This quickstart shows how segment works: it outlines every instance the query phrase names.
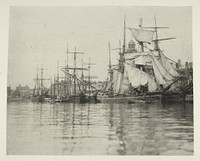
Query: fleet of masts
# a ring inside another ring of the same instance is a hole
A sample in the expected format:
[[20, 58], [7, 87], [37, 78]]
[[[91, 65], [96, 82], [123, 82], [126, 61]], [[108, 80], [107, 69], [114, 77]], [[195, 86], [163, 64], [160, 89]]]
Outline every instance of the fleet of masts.
[[[145, 87], [148, 86], [149, 91], [155, 91], [161, 88], [162, 86], [162, 90], [170, 85], [179, 76], [177, 72], [171, 64], [175, 62], [174, 61], [165, 56], [159, 46], [160, 41], [175, 39], [174, 37], [170, 38], [159, 38], [158, 33], [158, 29], [166, 29], [169, 27], [163, 27], [157, 26], [156, 19], [154, 16], [155, 26], [151, 27], [143, 27], [142, 19], [140, 20], [139, 29], [131, 28], [126, 26], [126, 22], [124, 17], [124, 21], [123, 44], [121, 48], [121, 43], [120, 41], [119, 54], [119, 62], [117, 66], [112, 65], [111, 56], [111, 52], [110, 41], [108, 44], [109, 57], [108, 68], [108, 73], [109, 77], [106, 82], [106, 86], [100, 91], [103, 93], [107, 92], [109, 97], [118, 95], [119, 94], [127, 94], [127, 92], [130, 92], [130, 87], [136, 91], [141, 90], [141, 87]], [[51, 80], [50, 94], [49, 98], [56, 100], [60, 100], [61, 96], [63, 100], [67, 100], [71, 97], [77, 97], [81, 95], [85, 100], [85, 95], [90, 99], [94, 94], [97, 94], [97, 89], [93, 85], [91, 79], [97, 77], [91, 76], [91, 66], [96, 64], [91, 62], [90, 57], [88, 63], [84, 63], [82, 58], [81, 68], [77, 66], [77, 55], [84, 55], [85, 53], [78, 51], [75, 46], [74, 51], [69, 51], [67, 46], [67, 59], [64, 66], [60, 66], [58, 60], [57, 67], [57, 78], [54, 74], [54, 80], [52, 83], [52, 79], [45, 79], [43, 75], [43, 71], [46, 70], [43, 66], [40, 69], [37, 68], [37, 73], [35, 81], [36, 82], [35, 91], [41, 96], [48, 93], [44, 90], [43, 81], [46, 80]], [[126, 44], [126, 30], [129, 29], [136, 43], [130, 41], [127, 49]], [[69, 54], [73, 54], [73, 67], [69, 67], [69, 60], [68, 58]], [[147, 46], [150, 44], [154, 44], [154, 49], [151, 49]], [[64, 73], [64, 77], [60, 77], [60, 70]], [[39, 70], [41, 71], [41, 78], [39, 78], [38, 73]], [[137, 73], [138, 75], [134, 77], [131, 72]], [[88, 76], [85, 76], [84, 71], [88, 71]], [[134, 47], [138, 44], [140, 51]], [[137, 63], [138, 60], [145, 64]], [[148, 62], [150, 60], [150, 69], [149, 67]], [[140, 77], [144, 80], [139, 79], [136, 77]], [[87, 68], [83, 67], [87, 64]], [[154, 34], [155, 34], [155, 38], [153, 39]], [[142, 59], [145, 57], [144, 61]]]

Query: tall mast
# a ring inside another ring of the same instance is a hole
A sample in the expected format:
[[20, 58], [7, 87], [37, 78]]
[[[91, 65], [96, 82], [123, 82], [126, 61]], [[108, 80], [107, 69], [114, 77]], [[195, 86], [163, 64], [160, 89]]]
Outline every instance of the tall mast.
[[55, 73], [54, 75], [54, 81], [53, 88], [54, 86], [53, 90], [53, 94], [55, 98], [55, 94], [56, 88], [55, 90], [56, 82]]
[[82, 73], [81, 78], [84, 79], [83, 66], [83, 57], [82, 59]]
[[39, 83], [38, 80], [39, 82], [38, 77], [38, 64], [37, 66], [37, 70], [36, 83], [36, 88], [38, 92], [39, 87]]
[[43, 64], [41, 67], [41, 88], [43, 88]]
[[[64, 95], [66, 98], [66, 89], [67, 81], [66, 83], [67, 79], [67, 77], [66, 79], [67, 75], [66, 71], [64, 71], [66, 72], [63, 74], [65, 74], [64, 81]], [[66, 58], [65, 61], [65, 70], [67, 70], [66, 69], [67, 65], [66, 62]]]
[[91, 65], [96, 65], [93, 63], [91, 63], [91, 59], [89, 57], [89, 63], [85, 63], [88, 65], [88, 73], [89, 71], [88, 76], [88, 80], [89, 94], [89, 98], [91, 95], [91, 74], [90, 73]]
[[155, 45], [154, 49], [157, 51], [161, 51], [160, 50], [158, 42], [158, 35], [157, 24], [155, 15], [154, 16], [155, 29], [156, 37]]
[[60, 93], [59, 86], [60, 88], [59, 83], [59, 61], [58, 59], [57, 66], [57, 95], [61, 94]]
[[51, 78], [51, 84], [50, 89], [51, 87], [50, 91], [51, 89], [51, 99], [53, 95], [52, 86], [52, 76]]
[[111, 82], [113, 78], [112, 77], [112, 72], [111, 65], [112, 67], [111, 60], [111, 53], [110, 42], [108, 43], [109, 55], [109, 72], [110, 80]]
[[175, 39], [175, 37], [165, 38], [160, 39], [158, 35], [158, 29], [167, 29], [170, 27], [158, 27], [157, 24], [156, 16], [154, 16], [154, 22], [155, 26], [153, 27], [144, 27], [142, 28], [154, 29], [154, 30], [156, 34], [156, 39], [153, 40], [154, 44], [154, 50], [160, 52], [159, 42], [161, 41]]
[[69, 97], [69, 79], [68, 72], [69, 74], [68, 66], [69, 68], [68, 57], [68, 51], [69, 53], [68, 46], [68, 42], [67, 44], [67, 67], [66, 65], [67, 68], [65, 70], [65, 76], [67, 76], [67, 82], [66, 80], [67, 85], [66, 83], [67, 87], [67, 94]]
[[126, 17], [124, 17], [124, 33], [123, 40], [124, 38], [123, 43], [123, 54], [125, 54], [126, 46]]
[[82, 85], [82, 89], [84, 89], [85, 88], [84, 83], [85, 83], [84, 79], [84, 75], [83, 68], [84, 70], [83, 66], [84, 62], [83, 61], [83, 57], [82, 59], [82, 73], [81, 78], [83, 82]]
[[121, 45], [121, 41], [119, 39], [119, 51], [121, 54], [121, 48], [122, 50]]
[[123, 41], [123, 49], [122, 53], [120, 53], [119, 67], [120, 71], [123, 72], [123, 71], [124, 65], [123, 67], [124, 59], [124, 55], [126, 51], [126, 20], [125, 22], [126, 17], [124, 17], [124, 28]]
[[[40, 71], [41, 69], [41, 80], [40, 78], [41, 84], [40, 82], [41, 86], [40, 84], [41, 92], [41, 96], [43, 93], [43, 80], [50, 80], [48, 79], [44, 79], [43, 76], [43, 71], [48, 69], [43, 68], [43, 66], [42, 64]], [[38, 78], [38, 80], [39, 80], [39, 79]]]
[[74, 59], [74, 94], [76, 97], [76, 46], [75, 46]]
[[88, 77], [89, 81], [89, 97], [91, 93], [91, 92], [90, 88], [91, 84], [90, 80], [91, 82], [90, 77], [90, 64], [91, 66], [90, 61], [90, 57], [89, 59], [89, 66], [88, 64], [89, 72], [89, 79]]
[[69, 68], [69, 67], [66, 69], [73, 69], [73, 71], [74, 77], [73, 75], [74, 80], [73, 78], [74, 84], [74, 94], [76, 97], [76, 79], [77, 81], [76, 74], [76, 70], [82, 70], [82, 68], [77, 68], [76, 65], [76, 55], [79, 54], [85, 54], [82, 52], [78, 52], [77, 53], [76, 48], [75, 46], [75, 51], [73, 52], [69, 52], [68, 50], [68, 53], [70, 53], [74, 55], [74, 68]]
[[158, 39], [158, 35], [157, 26], [156, 17], [154, 16], [155, 29], [156, 37], [156, 39]]

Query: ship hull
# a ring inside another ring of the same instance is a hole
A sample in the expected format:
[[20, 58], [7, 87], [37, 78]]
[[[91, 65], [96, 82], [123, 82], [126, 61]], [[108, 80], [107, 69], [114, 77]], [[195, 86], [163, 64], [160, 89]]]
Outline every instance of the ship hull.
[[97, 98], [93, 96], [89, 97], [84, 95], [80, 96], [77, 96], [73, 97], [63, 98], [56, 100], [52, 101], [55, 102], [70, 103], [99, 103], [100, 102]]
[[128, 103], [126, 104], [135, 103], [147, 103], [156, 102], [160, 102], [161, 96], [161, 94], [149, 94], [147, 95], [130, 96], [98, 96], [98, 100], [102, 103]]
[[37, 97], [33, 97], [32, 100], [34, 102], [45, 102], [45, 97], [43, 96], [35, 96]]
[[187, 94], [180, 92], [170, 92], [162, 94], [161, 102], [164, 104], [177, 103], [193, 103], [193, 94]]

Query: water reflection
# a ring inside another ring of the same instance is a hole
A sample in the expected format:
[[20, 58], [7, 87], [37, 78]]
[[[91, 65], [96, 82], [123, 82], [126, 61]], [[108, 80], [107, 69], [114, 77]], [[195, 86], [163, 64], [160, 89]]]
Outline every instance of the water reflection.
[[189, 104], [162, 105], [160, 104], [132, 104], [128, 105], [118, 104], [42, 104], [35, 104], [31, 102], [27, 103], [15, 103], [8, 103], [7, 140], [7, 154], [77, 154], [94, 154], [123, 155], [193, 155], [193, 105]]

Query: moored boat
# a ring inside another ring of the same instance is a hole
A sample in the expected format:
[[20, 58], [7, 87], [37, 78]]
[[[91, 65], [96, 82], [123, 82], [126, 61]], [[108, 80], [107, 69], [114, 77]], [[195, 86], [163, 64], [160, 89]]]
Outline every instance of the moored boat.
[[[164, 51], [160, 49], [159, 44], [160, 41], [169, 40], [175, 38], [164, 38], [162, 39], [158, 38], [158, 29], [166, 27], [158, 27], [156, 24], [156, 18], [155, 20], [155, 27], [143, 27], [142, 20], [139, 26], [139, 29], [133, 28], [129, 28], [134, 39], [129, 42], [127, 50], [126, 47], [126, 24], [124, 20], [124, 40], [122, 49], [120, 45], [119, 58], [119, 62], [116, 66], [112, 66], [110, 56], [110, 44], [109, 47], [109, 76], [108, 80], [106, 84], [99, 95], [98, 94], [98, 98], [102, 102], [125, 103], [144, 102], [148, 103], [156, 101], [161, 101], [163, 97], [163, 89], [167, 88], [171, 83], [175, 84], [169, 88], [173, 91], [175, 88], [179, 88], [180, 84], [176, 83], [177, 84], [172, 83], [177, 80], [180, 76], [175, 67], [175, 62], [164, 55]], [[181, 100], [186, 98], [182, 95], [180, 95]]]

